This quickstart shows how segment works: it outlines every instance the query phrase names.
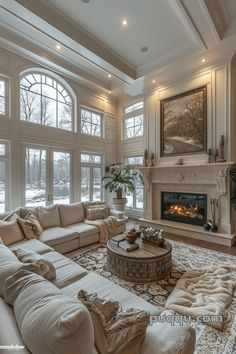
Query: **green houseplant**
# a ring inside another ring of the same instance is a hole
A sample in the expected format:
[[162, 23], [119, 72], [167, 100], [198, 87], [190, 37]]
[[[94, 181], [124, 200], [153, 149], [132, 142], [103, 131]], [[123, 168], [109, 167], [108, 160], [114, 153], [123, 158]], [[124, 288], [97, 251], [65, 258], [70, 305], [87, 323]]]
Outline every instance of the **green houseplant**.
[[115, 163], [105, 167], [105, 171], [107, 175], [102, 178], [104, 188], [110, 192], [114, 192], [116, 194], [116, 198], [113, 198], [113, 205], [114, 209], [124, 211], [127, 200], [125, 196], [126, 192], [134, 193], [135, 187], [135, 181], [140, 175], [138, 171], [132, 172], [130, 166], [125, 165], [122, 163]]

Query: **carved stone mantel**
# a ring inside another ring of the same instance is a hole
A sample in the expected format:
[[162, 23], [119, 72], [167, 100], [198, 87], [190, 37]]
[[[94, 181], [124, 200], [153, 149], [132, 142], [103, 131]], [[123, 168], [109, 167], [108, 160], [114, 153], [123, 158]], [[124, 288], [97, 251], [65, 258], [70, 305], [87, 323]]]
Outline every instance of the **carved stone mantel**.
[[[208, 217], [210, 217], [210, 198], [219, 198], [220, 202], [220, 227], [218, 235], [221, 233], [225, 235], [232, 235], [233, 239], [232, 229], [230, 201], [230, 186], [229, 171], [234, 163], [232, 162], [223, 162], [221, 163], [210, 163], [178, 165], [167, 165], [161, 164], [157, 166], [147, 167], [140, 167], [140, 171], [142, 172], [144, 179], [144, 219], [149, 220], [154, 220], [162, 222], [161, 217], [161, 200], [160, 196], [162, 191], [187, 192], [206, 193], [208, 198]], [[180, 229], [184, 230], [185, 224], [182, 224]], [[202, 231], [203, 227], [199, 227], [199, 232]], [[188, 228], [186, 224], [186, 233]]]

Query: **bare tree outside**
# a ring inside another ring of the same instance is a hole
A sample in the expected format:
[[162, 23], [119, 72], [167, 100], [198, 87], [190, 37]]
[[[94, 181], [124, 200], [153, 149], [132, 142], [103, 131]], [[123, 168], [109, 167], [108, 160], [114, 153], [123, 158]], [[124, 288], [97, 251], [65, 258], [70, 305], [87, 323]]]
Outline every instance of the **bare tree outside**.
[[101, 136], [101, 131], [102, 119], [101, 114], [91, 111], [83, 109], [81, 111], [81, 132], [85, 134], [96, 136]]
[[143, 114], [132, 117], [124, 119], [124, 138], [126, 139], [143, 135]]

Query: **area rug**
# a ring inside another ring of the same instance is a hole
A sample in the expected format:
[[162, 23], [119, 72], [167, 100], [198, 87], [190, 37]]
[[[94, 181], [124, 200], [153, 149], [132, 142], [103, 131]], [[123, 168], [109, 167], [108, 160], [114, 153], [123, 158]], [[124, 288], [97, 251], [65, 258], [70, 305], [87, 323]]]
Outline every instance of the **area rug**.
[[[174, 288], [179, 278], [188, 270], [193, 269], [205, 268], [209, 266], [228, 265], [236, 265], [236, 256], [226, 254], [173, 241], [171, 241], [173, 249], [172, 255], [173, 265], [171, 275], [162, 280], [156, 282], [139, 284], [121, 280], [106, 270], [106, 247], [101, 246], [77, 256], [72, 257], [73, 260], [88, 270], [96, 272], [106, 278], [136, 294], [159, 308], [164, 310], [164, 306], [167, 298]], [[229, 321], [224, 327], [223, 331], [220, 331], [197, 321], [191, 320], [190, 324], [195, 328], [197, 339], [195, 354], [236, 354], [236, 292], [234, 294], [231, 305], [227, 308]]]

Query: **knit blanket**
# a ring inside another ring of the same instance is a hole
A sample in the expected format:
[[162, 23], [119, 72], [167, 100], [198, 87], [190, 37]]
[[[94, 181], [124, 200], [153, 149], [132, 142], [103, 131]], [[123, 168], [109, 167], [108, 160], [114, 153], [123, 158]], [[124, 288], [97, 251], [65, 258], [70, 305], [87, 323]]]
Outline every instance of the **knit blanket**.
[[117, 218], [113, 216], [109, 216], [105, 219], [90, 220], [86, 219], [83, 221], [87, 224], [95, 226], [99, 229], [99, 235], [100, 237], [99, 242], [102, 243], [106, 243], [110, 237], [114, 235], [116, 229], [117, 219]]
[[236, 266], [223, 266], [206, 269], [200, 269], [187, 271], [178, 281], [173, 291], [167, 300], [165, 307], [186, 316], [191, 316], [191, 317], [217, 329], [222, 330], [225, 322], [229, 321], [227, 307], [230, 305], [234, 291], [236, 287]]

